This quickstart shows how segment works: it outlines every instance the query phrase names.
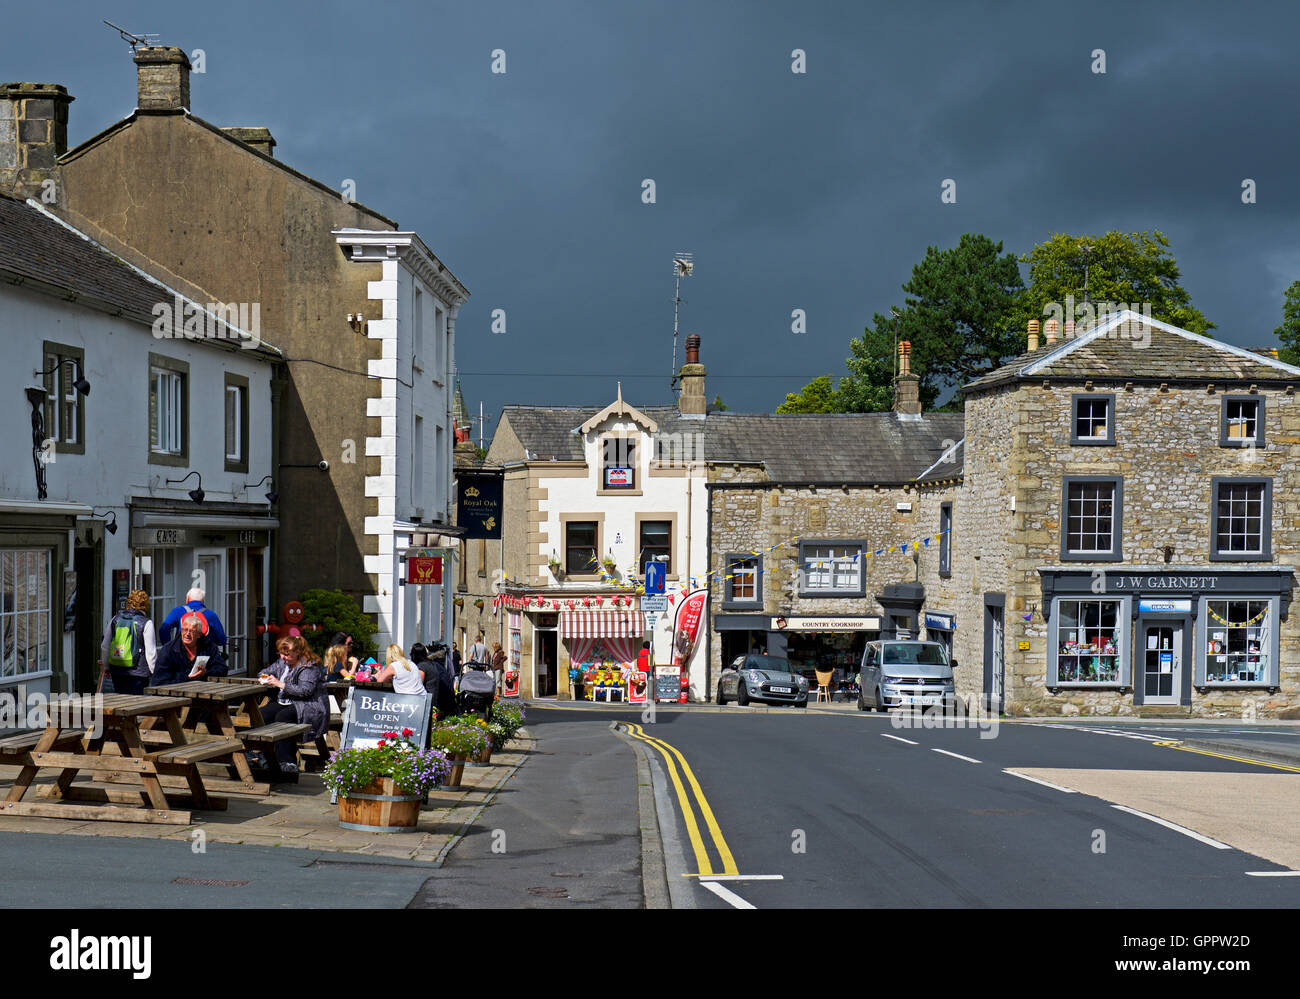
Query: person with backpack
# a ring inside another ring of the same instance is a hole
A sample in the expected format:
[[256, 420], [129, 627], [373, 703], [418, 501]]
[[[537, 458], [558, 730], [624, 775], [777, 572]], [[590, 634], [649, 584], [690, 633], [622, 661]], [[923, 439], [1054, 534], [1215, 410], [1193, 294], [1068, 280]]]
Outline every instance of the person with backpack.
[[196, 587], [187, 591], [185, 603], [173, 609], [158, 629], [158, 640], [163, 644], [170, 642], [183, 616], [193, 612], [201, 613], [208, 623], [205, 633], [216, 646], [225, 646], [227, 642], [227, 635], [216, 612], [204, 605], [205, 593], [203, 589]]
[[149, 597], [145, 590], [134, 590], [128, 595], [125, 609], [112, 618], [104, 635], [100, 664], [104, 672], [110, 675], [114, 693], [140, 695], [157, 666], [157, 640], [153, 623], [148, 617]]

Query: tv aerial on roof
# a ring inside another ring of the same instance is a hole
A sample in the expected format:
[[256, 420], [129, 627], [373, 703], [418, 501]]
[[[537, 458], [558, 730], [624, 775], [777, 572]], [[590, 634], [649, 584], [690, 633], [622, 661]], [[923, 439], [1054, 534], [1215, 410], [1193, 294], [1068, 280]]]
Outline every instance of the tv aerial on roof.
[[159, 44], [160, 34], [150, 33], [142, 35], [136, 35], [104, 19], [103, 23], [118, 31], [122, 38], [130, 44], [133, 54], [138, 46], [152, 46]]

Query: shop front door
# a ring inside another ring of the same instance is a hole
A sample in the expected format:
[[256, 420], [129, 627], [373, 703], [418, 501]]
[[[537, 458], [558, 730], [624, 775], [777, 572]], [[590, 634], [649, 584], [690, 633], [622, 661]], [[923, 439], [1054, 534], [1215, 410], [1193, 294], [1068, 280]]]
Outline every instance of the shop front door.
[[1139, 648], [1142, 670], [1143, 704], [1179, 704], [1181, 699], [1182, 683], [1184, 626], [1181, 621], [1144, 623]]

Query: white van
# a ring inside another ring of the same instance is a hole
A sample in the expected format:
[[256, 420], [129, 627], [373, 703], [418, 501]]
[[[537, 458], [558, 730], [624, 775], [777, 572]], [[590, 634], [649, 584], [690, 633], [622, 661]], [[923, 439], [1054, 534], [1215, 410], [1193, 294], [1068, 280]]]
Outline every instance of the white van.
[[867, 698], [878, 712], [897, 707], [920, 708], [938, 706], [949, 709], [955, 706], [956, 697], [953, 670], [957, 663], [949, 659], [946, 649], [940, 643], [906, 640], [883, 640], [868, 643], [863, 654], [858, 702], [858, 710], [867, 711]]

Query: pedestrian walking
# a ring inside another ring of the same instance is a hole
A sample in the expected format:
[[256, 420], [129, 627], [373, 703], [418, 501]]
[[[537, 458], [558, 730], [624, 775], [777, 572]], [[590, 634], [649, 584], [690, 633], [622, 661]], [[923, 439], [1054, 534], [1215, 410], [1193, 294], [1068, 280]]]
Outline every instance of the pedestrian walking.
[[104, 634], [100, 664], [102, 671], [110, 674], [114, 693], [138, 695], [142, 693], [147, 679], [152, 675], [156, 667], [158, 650], [154, 625], [148, 617], [149, 599], [146, 590], [134, 590], [128, 595], [124, 611], [113, 616]]
[[494, 642], [491, 658], [491, 665], [498, 691], [501, 689], [504, 668], [507, 661], [507, 655], [499, 642]]
[[195, 587], [187, 591], [185, 603], [173, 609], [158, 628], [158, 640], [165, 645], [170, 641], [176, 628], [184, 615], [196, 611], [202, 614], [208, 623], [207, 634], [217, 646], [227, 645], [227, 635], [216, 612], [204, 606], [205, 590]]
[[489, 664], [489, 655], [487, 647], [484, 641], [484, 637], [481, 632], [477, 637], [475, 642], [471, 647], [469, 655], [469, 661], [474, 663]]
[[457, 643], [453, 642], [451, 648], [451, 664], [454, 676], [458, 677], [461, 673], [462, 657], [459, 649]]

